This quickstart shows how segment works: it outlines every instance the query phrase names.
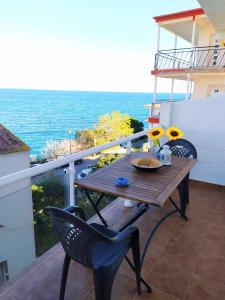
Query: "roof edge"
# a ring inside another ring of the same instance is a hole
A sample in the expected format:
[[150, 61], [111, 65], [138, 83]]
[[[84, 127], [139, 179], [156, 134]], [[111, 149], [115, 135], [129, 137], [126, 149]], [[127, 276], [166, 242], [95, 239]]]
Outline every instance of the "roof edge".
[[9, 154], [21, 152], [28, 151], [32, 150], [31, 149], [31, 148], [19, 138], [12, 133], [11, 131], [1, 124], [0, 125], [0, 130], [4, 132], [9, 138], [14, 140], [17, 143], [11, 146], [7, 145], [1, 145], [1, 140], [0, 143], [0, 154]]
[[191, 17], [196, 17], [194, 16], [205, 14], [204, 10], [201, 8], [194, 8], [196, 9], [187, 10], [174, 13], [167, 14], [153, 17], [153, 18], [155, 21], [157, 23], [165, 21], [174, 20], [182, 18]]

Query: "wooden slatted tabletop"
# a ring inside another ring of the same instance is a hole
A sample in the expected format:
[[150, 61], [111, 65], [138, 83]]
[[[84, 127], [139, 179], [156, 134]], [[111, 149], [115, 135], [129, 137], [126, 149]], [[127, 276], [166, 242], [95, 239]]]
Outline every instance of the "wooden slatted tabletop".
[[[172, 165], [168, 166], [163, 166], [155, 171], [145, 171], [137, 169], [130, 164], [130, 160], [142, 156], [151, 156], [147, 153], [137, 152], [120, 159], [112, 164], [106, 166], [98, 170], [76, 182], [76, 184], [80, 187], [116, 196], [138, 201], [148, 204], [151, 204], [159, 206], [163, 206], [164, 203], [179, 184], [190, 171], [197, 160], [177, 157], [172, 157]], [[119, 177], [126, 177], [129, 181], [129, 185], [125, 187], [119, 187], [115, 185], [116, 179]]]

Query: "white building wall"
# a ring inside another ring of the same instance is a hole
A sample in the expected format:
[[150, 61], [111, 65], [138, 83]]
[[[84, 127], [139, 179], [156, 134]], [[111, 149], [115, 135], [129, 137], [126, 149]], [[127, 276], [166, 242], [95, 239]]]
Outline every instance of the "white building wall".
[[198, 47], [213, 46], [215, 45], [215, 33], [216, 32], [212, 31], [212, 26], [207, 25], [203, 27], [198, 27]]
[[169, 103], [161, 104], [161, 125], [164, 127], [173, 126], [177, 126], [184, 131], [184, 138], [193, 143], [197, 150], [198, 154], [198, 161], [191, 173], [191, 178], [202, 181], [216, 184], [225, 185], [225, 96], [217, 96], [212, 98], [176, 103]]
[[[31, 180], [24, 180], [15, 184], [0, 189], [0, 225], [3, 225], [0, 228], [0, 261], [7, 260], [10, 278], [32, 263], [35, 258], [35, 244], [34, 240], [33, 217], [32, 203]], [[18, 153], [0, 155], [0, 176], [6, 175], [19, 170], [29, 167], [29, 152], [20, 152]]]
[[202, 74], [198, 76], [196, 75], [193, 77], [194, 81], [194, 88], [193, 92], [192, 99], [205, 99], [216, 94], [216, 90], [219, 93], [224, 93], [225, 91], [225, 78], [224, 74], [220, 75], [214, 75], [216, 74], [208, 75], [202, 75]]

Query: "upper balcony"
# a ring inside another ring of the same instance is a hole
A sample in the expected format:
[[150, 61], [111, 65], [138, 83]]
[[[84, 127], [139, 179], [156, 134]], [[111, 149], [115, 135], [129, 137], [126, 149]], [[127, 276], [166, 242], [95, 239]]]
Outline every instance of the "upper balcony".
[[207, 46], [205, 47], [183, 48], [178, 49], [164, 50], [159, 50], [155, 57], [155, 62], [154, 69], [152, 72], [153, 75], [168, 75], [175, 74], [198, 73], [213, 73], [224, 72], [225, 68], [225, 48], [218, 47], [212, 46]]

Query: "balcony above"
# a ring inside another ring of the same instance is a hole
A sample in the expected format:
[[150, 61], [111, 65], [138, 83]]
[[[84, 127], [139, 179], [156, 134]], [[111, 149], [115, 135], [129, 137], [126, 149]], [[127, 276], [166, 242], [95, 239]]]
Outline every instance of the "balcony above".
[[208, 46], [206, 47], [182, 48], [178, 49], [164, 50], [160, 50], [155, 56], [155, 64], [154, 69], [151, 73], [152, 75], [167, 76], [171, 77], [172, 74], [176, 77], [183, 77], [188, 73], [195, 73], [196, 75], [199, 73], [212, 73], [216, 74], [220, 73], [224, 74], [225, 70], [225, 48], [223, 48], [212, 46]]

